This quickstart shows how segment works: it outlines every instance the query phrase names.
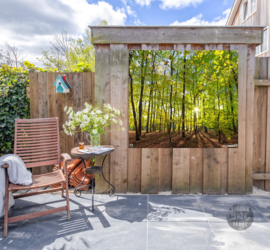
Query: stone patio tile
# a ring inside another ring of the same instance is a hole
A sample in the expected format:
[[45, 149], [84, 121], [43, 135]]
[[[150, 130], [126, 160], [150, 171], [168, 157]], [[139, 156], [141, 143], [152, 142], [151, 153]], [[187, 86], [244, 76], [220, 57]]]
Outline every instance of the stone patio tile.
[[54, 249], [71, 249], [78, 238], [79, 233], [83, 230], [94, 230], [88, 220], [79, 219], [70, 221], [62, 220], [63, 218], [59, 217], [59, 219], [50, 220], [44, 221], [24, 221], [22, 225], [14, 232], [9, 231], [9, 237], [0, 245], [0, 249], [15, 250], [21, 249], [19, 250]]
[[263, 223], [267, 222], [267, 221], [259, 211], [253, 208], [252, 207], [248, 200], [243, 196], [230, 196], [226, 195], [222, 196], [211, 196], [205, 195], [207, 196], [198, 196], [198, 199], [202, 207], [206, 217], [209, 221], [227, 222], [227, 214], [229, 210], [233, 205], [240, 204], [246, 205], [250, 207], [252, 209], [254, 216], [253, 220], [256, 222]]
[[[15, 205], [11, 208], [9, 210], [9, 217], [17, 216], [22, 215], [28, 213], [32, 213], [36, 211], [41, 208], [42, 205], [47, 202], [50, 197], [52, 197], [52, 195], [36, 195], [38, 196], [33, 196], [17, 199], [15, 199]], [[0, 216], [0, 221], [2, 221], [4, 220], [4, 216], [2, 216], [1, 218]]]
[[215, 235], [215, 240], [219, 242], [222, 247], [219, 249], [232, 249], [239, 250], [237, 249], [252, 250], [270, 250], [270, 223], [266, 222], [265, 223], [257, 222], [253, 222], [250, 227], [245, 230], [241, 231], [236, 230], [230, 227], [227, 222], [223, 222], [211, 221], [210, 223]]
[[202, 209], [195, 195], [149, 195], [148, 212], [148, 220], [151, 221], [188, 221], [186, 222], [193, 221], [198, 221], [202, 222], [207, 220]]
[[270, 197], [268, 196], [245, 196], [245, 197], [254, 207], [254, 209], [251, 205], [251, 209], [253, 210], [257, 210], [256, 209], [269, 221], [270, 221]]
[[110, 222], [110, 227], [106, 228], [99, 222], [95, 221], [91, 222], [93, 230], [84, 231], [80, 233], [78, 240], [74, 246], [74, 250], [90, 249], [101, 250], [130, 250], [147, 249], [147, 222], [135, 222], [131, 223], [126, 221], [116, 222]]
[[164, 250], [199, 250], [197, 249], [203, 250], [218, 249], [219, 245], [218, 241], [215, 240], [215, 236], [208, 222], [149, 222], [148, 231], [148, 249], [151, 250], [161, 249]]

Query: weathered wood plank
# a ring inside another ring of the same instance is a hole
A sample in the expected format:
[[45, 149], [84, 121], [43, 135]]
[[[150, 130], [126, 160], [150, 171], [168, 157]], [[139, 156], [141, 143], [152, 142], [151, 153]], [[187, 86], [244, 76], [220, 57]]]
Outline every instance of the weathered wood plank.
[[159, 44], [158, 47], [159, 45], [159, 50], [173, 50], [174, 49], [174, 45], [172, 44]]
[[208, 44], [206, 45], [205, 46], [205, 50], [223, 50], [223, 44]]
[[142, 151], [142, 165], [141, 174], [142, 172], [141, 179], [141, 193], [144, 194], [157, 194], [159, 190], [159, 163], [158, 165], [159, 159], [159, 149], [153, 148], [143, 148]]
[[238, 171], [239, 164], [238, 163], [238, 149], [236, 148], [228, 148], [228, 194], [242, 194], [242, 190], [241, 185], [242, 187], [241, 180], [241, 172]]
[[[245, 193], [246, 189], [245, 190], [247, 180], [246, 177], [246, 138], [246, 127], [247, 105], [247, 66], [247, 53], [248, 55], [247, 45], [231, 45], [231, 50], [238, 50], [238, 162], [238, 166], [237, 171], [239, 171], [239, 178], [240, 176], [239, 182], [241, 186], [241, 193]], [[252, 109], [250, 113], [252, 117]], [[249, 144], [252, 139], [251, 137]], [[250, 116], [250, 121], [252, 118]], [[250, 188], [249, 185], [247, 188]], [[250, 131], [252, 130], [250, 127]], [[254, 125], [249, 125], [252, 126]]]
[[[90, 72], [85, 72], [83, 73], [82, 74], [82, 108], [85, 108], [85, 103], [94, 104], [93, 102], [92, 95], [92, 91], [94, 90], [92, 86], [92, 73]], [[84, 131], [83, 134], [83, 143], [84, 141], [85, 145], [88, 145], [89, 143], [87, 139], [87, 134], [90, 132]]]
[[191, 44], [191, 50], [205, 50], [205, 45], [203, 44]]
[[[29, 74], [29, 78], [30, 94], [30, 117], [31, 119], [35, 118], [39, 118], [39, 107], [38, 102], [39, 104], [38, 97], [38, 73], [34, 72]], [[33, 168], [32, 170], [32, 174], [35, 175], [40, 174], [40, 168]]]
[[[270, 173], [270, 85], [268, 88], [267, 105], [267, 124], [266, 141], [266, 173]], [[270, 181], [265, 181], [265, 189], [266, 191], [270, 191]], [[268, 78], [270, 81], [270, 58], [268, 58]]]
[[[47, 106], [48, 112], [47, 116], [48, 118], [52, 117], [56, 117], [56, 102], [55, 97], [56, 91], [54, 86], [53, 85], [55, 79], [54, 78], [53, 72], [48, 72], [47, 75], [47, 81], [46, 85], [47, 89]], [[54, 166], [52, 165], [48, 167], [48, 172], [51, 172]], [[46, 173], [45, 171], [42, 173]]]
[[191, 50], [191, 44], [174, 44], [174, 50], [179, 50], [181, 51], [186, 50]]
[[[48, 114], [47, 97], [47, 73], [43, 73], [39, 72], [38, 75], [38, 115], [39, 113], [38, 118], [48, 118]], [[48, 173], [50, 168], [49, 166], [43, 166], [39, 168], [39, 174]]]
[[178, 149], [180, 148], [174, 148], [173, 151], [173, 160], [172, 181], [172, 193], [175, 194], [188, 194], [190, 189], [189, 174], [190, 176], [190, 149], [188, 148], [184, 148]]
[[[80, 73], [73, 73], [73, 88], [74, 112], [76, 112], [81, 111], [84, 107], [82, 95], [83, 87], [82, 89], [83, 81], [83, 75]], [[74, 135], [74, 146], [76, 147], [80, 144], [78, 143], [83, 141], [83, 133], [81, 132], [79, 132]]]
[[[69, 107], [74, 108], [74, 88], [73, 77], [73, 73], [67, 73], [65, 74], [72, 88], [70, 92], [66, 94], [65, 98], [66, 98], [65, 102], [65, 106]], [[65, 147], [66, 152], [65, 153], [71, 154], [71, 149], [75, 147], [74, 140], [74, 135], [66, 135], [66, 149]], [[65, 119], [67, 120], [67, 115]]]
[[37, 118], [39, 117], [38, 100], [38, 73], [34, 72], [29, 74], [29, 78], [30, 94], [30, 117], [33, 118]]
[[[245, 193], [252, 193], [253, 186], [252, 185], [252, 174], [253, 170], [254, 152], [254, 96], [254, 82], [256, 62], [255, 61], [255, 45], [249, 45], [248, 48], [247, 60], [247, 64], [246, 75], [247, 73], [246, 81], [247, 81], [245, 86], [246, 90], [246, 132], [245, 145], [246, 149], [245, 156], [245, 164], [246, 168], [245, 175]], [[239, 76], [240, 78], [240, 73]]]
[[[266, 132], [267, 126], [266, 128], [267, 121], [266, 123], [267, 117], [266, 118], [267, 112], [267, 95], [268, 87], [255, 87], [255, 112], [254, 135], [254, 155], [253, 170], [257, 173], [263, 173], [265, 172], [266, 162]], [[253, 181], [253, 185], [261, 189], [264, 189], [264, 181]]]
[[54, 80], [54, 76], [53, 72], [48, 72], [47, 75], [47, 98], [48, 112], [48, 116], [46, 117], [56, 117], [56, 102], [55, 98], [56, 90], [54, 86], [53, 85], [55, 78]]
[[142, 149], [138, 148], [131, 148], [133, 149], [128, 149], [128, 192], [137, 193], [141, 191], [141, 173], [142, 153]]
[[[125, 131], [114, 131], [111, 134], [111, 144], [115, 147], [115, 151], [111, 155], [110, 163], [111, 163], [111, 173], [110, 177], [111, 183], [115, 185], [116, 192], [127, 193], [127, 178], [128, 150], [128, 134], [129, 122], [128, 118], [129, 114], [128, 107], [128, 67], [129, 69], [128, 60], [128, 52], [127, 45], [118, 44], [120, 45], [110, 45], [110, 66], [111, 66], [110, 70], [111, 94], [111, 104], [114, 108], [123, 110], [125, 117], [123, 117], [123, 126], [125, 129]], [[116, 129], [116, 125], [112, 125], [112, 130]]]
[[270, 86], [270, 80], [266, 79], [257, 79], [255, 80], [254, 81], [254, 85], [257, 86]]
[[220, 170], [220, 194], [224, 194], [228, 192], [228, 148], [220, 149], [220, 163], [221, 161]]
[[203, 149], [201, 148], [191, 148], [190, 151], [190, 184], [189, 182], [190, 188], [190, 193], [194, 194], [201, 193], [202, 193], [203, 179]]
[[270, 173], [254, 173], [253, 176], [253, 180], [270, 180]]
[[159, 45], [157, 44], [142, 44], [141, 46], [141, 50], [159, 50]]
[[[66, 95], [62, 93], [56, 93], [55, 97], [56, 101], [56, 114], [58, 118], [59, 124], [59, 130], [60, 144], [60, 148], [61, 154], [64, 153], [66, 153], [66, 137], [65, 133], [63, 129], [63, 125], [66, 121], [67, 119], [65, 111], [64, 113], [64, 108], [66, 105]], [[56, 79], [56, 77], [61, 73], [56, 72], [55, 74], [54, 72], [54, 79]]]
[[38, 73], [38, 108], [39, 118], [47, 118], [48, 116], [47, 98], [47, 74], [45, 73]]
[[203, 193], [206, 194], [220, 194], [221, 190], [221, 170], [224, 164], [225, 164], [224, 159], [224, 154], [226, 154], [226, 148], [223, 149], [219, 148], [205, 148], [204, 151], [204, 156], [203, 163], [204, 161], [203, 172]]
[[128, 44], [128, 50], [141, 50], [141, 44]]
[[141, 44], [145, 43], [150, 44], [160, 44], [164, 43], [169, 44], [183, 43], [204, 44], [211, 44], [216, 43], [224, 44], [233, 43], [238, 44], [245, 43], [258, 44], [262, 42], [262, 27], [221, 27], [150, 27], [152, 26], [144, 27], [135, 26], [133, 27], [102, 26], [91, 27], [92, 44], [96, 44]]
[[160, 192], [165, 191], [171, 191], [172, 189], [172, 174], [173, 154], [173, 149], [171, 148], [159, 148], [159, 190]]
[[[103, 109], [104, 103], [111, 103], [111, 96], [110, 73], [110, 45], [95, 45], [95, 56], [96, 60], [95, 69], [95, 106]], [[106, 193], [109, 187], [109, 186], [104, 180], [101, 174], [95, 175], [95, 193]], [[106, 160], [104, 164], [103, 171], [105, 176], [108, 181], [110, 181], [110, 154]], [[111, 135], [108, 131], [107, 133], [101, 136], [100, 141], [101, 145], [111, 145]], [[103, 157], [96, 157], [96, 165], [99, 166], [102, 164]]]

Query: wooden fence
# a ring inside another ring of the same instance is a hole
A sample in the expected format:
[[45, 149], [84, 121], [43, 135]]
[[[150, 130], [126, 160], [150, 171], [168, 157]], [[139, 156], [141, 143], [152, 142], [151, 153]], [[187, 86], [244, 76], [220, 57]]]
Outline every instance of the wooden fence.
[[[72, 107], [75, 111], [79, 111], [84, 107], [84, 103], [87, 102], [93, 104], [94, 102], [94, 80], [95, 74], [90, 72], [84, 73], [66, 73], [67, 78], [72, 88], [70, 92], [66, 94], [60, 93], [56, 93], [56, 90], [53, 84], [59, 73], [52, 72], [48, 73], [30, 73], [29, 77], [30, 99], [30, 110], [31, 118], [40, 118], [59, 117], [60, 145], [61, 153], [69, 153], [74, 146], [78, 146], [78, 141], [83, 141], [88, 144], [84, 134], [78, 133], [73, 136], [66, 135], [63, 130], [63, 125], [67, 119], [64, 109], [65, 106]], [[45, 173], [51, 170], [51, 167], [36, 168], [32, 169], [34, 174]]]
[[[207, 149], [198, 148], [184, 149], [133, 149], [127, 149], [127, 165], [118, 161], [124, 157], [120, 156], [126, 151], [115, 152], [105, 161], [105, 176], [117, 187], [116, 192], [137, 192], [153, 194], [163, 191], [171, 191], [177, 194], [199, 193], [212, 194], [240, 194], [245, 192], [241, 186], [246, 174], [243, 168], [238, 163], [238, 149], [215, 149], [211, 148]], [[30, 73], [30, 96], [31, 118], [41, 118], [58, 116], [60, 121], [61, 147], [61, 152], [70, 153], [71, 148], [78, 145], [78, 142], [82, 139], [87, 143], [84, 135], [66, 136], [61, 125], [67, 120], [63, 110], [65, 106], [71, 106], [77, 111], [82, 109], [84, 102], [94, 103], [94, 88], [96, 92], [96, 105], [110, 101], [117, 109], [117, 103], [112, 103], [111, 98], [122, 100], [118, 95], [119, 89], [115, 88], [110, 83], [110, 72], [101, 67], [95, 71], [103, 71], [95, 73], [99, 80], [105, 84], [94, 87], [94, 73], [67, 73], [67, 78], [72, 86], [71, 92], [67, 94], [56, 94], [53, 83], [59, 73]], [[254, 89], [254, 133], [253, 170], [257, 173], [270, 173], [270, 139], [270, 114], [270, 85], [269, 81], [270, 77], [270, 58], [256, 58]], [[113, 135], [107, 134], [101, 138], [103, 143], [113, 144], [116, 148], [121, 148], [122, 139], [116, 131]], [[105, 193], [109, 187], [99, 174], [96, 178], [96, 193]], [[96, 46], [96, 57], [103, 53], [102, 60], [109, 60], [110, 51], [108, 46]], [[253, 184], [262, 189], [270, 191], [270, 180], [254, 180]], [[50, 168], [45, 167], [34, 174], [49, 172]], [[97, 164], [100, 164], [102, 159], [97, 158]], [[121, 166], [114, 169], [116, 162]], [[111, 97], [111, 90], [116, 95]]]
[[[270, 173], [270, 57], [262, 57], [256, 58], [256, 62], [255, 87], [255, 91], [254, 102], [255, 106], [254, 119], [254, 160], [253, 171], [256, 173]], [[259, 188], [264, 189], [270, 192], [270, 181], [269, 174], [267, 175], [253, 174], [254, 179], [258, 178], [267, 178], [268, 175], [269, 180], [254, 180], [253, 184]]]

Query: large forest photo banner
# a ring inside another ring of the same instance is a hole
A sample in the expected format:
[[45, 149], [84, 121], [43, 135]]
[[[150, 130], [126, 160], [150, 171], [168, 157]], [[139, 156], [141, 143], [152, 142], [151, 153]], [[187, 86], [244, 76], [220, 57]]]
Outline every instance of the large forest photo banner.
[[208, 50], [199, 51], [153, 50], [134, 50], [129, 52], [129, 148], [209, 148], [238, 147], [238, 51]]

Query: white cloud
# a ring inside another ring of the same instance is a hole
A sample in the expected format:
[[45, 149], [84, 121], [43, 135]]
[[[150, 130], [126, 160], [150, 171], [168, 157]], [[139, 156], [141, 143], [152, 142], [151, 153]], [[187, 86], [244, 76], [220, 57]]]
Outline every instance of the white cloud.
[[201, 3], [206, 0], [159, 0], [162, 2], [160, 6], [163, 9], [178, 9], [185, 8], [190, 6], [194, 6], [195, 8], [198, 4], [202, 4]]
[[[199, 4], [206, 0], [158, 0], [162, 2], [159, 7], [165, 10], [166, 9], [179, 9], [191, 6], [191, 5], [195, 7]], [[153, 2], [157, 0], [135, 0], [136, 3], [142, 6], [148, 6]], [[127, 1], [125, 0], [121, 0], [125, 2]]]
[[41, 48], [48, 49], [50, 38], [61, 29], [67, 30], [71, 36], [80, 36], [89, 25], [96, 25], [103, 19], [107, 20], [110, 25], [124, 25], [127, 17], [125, 9], [116, 9], [111, 5], [104, 1], [100, 1], [97, 3], [89, 3], [85, 0], [39, 0], [37, 5], [35, 0], [13, 0], [11, 1], [2, 1], [0, 11], [0, 31], [1, 29], [0, 43], [8, 42], [24, 50], [24, 54], [28, 56], [26, 59], [40, 67], [41, 65], [35, 58], [41, 56]]
[[142, 22], [138, 19], [135, 19], [134, 24], [140, 26], [144, 25], [146, 24]]
[[136, 3], [142, 6], [149, 6], [150, 5], [152, 1], [156, 1], [154, 0], [135, 0]]
[[222, 14], [222, 16], [220, 16], [216, 17], [213, 21], [208, 21], [204, 19], [202, 14], [200, 14], [186, 21], [180, 22], [176, 20], [176, 21], [170, 24], [171, 25], [187, 25], [185, 26], [194, 25], [198, 25], [196, 26], [204, 25], [221, 26], [225, 25], [229, 14], [230, 14], [230, 9], [226, 9]]
[[126, 6], [127, 14], [132, 16], [136, 17], [136, 12], [132, 10], [131, 11], [131, 7], [127, 5]]

